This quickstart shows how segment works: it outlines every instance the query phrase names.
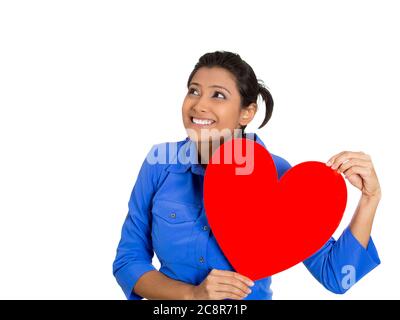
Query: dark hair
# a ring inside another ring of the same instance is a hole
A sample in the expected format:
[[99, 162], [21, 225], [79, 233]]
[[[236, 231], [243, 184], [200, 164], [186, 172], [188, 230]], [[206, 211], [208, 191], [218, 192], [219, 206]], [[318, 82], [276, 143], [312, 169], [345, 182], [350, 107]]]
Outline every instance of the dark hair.
[[[188, 89], [193, 76], [200, 67], [220, 67], [225, 69], [232, 73], [235, 77], [237, 87], [241, 97], [241, 108], [245, 108], [252, 103], [257, 103], [258, 94], [261, 94], [266, 106], [266, 110], [264, 119], [258, 129], [262, 128], [267, 123], [271, 117], [274, 103], [271, 95], [268, 89], [264, 85], [263, 81], [256, 78], [256, 76], [251, 66], [242, 59], [239, 54], [234, 53], [227, 51], [217, 51], [213, 52], [207, 53], [200, 57], [189, 77], [187, 84]], [[243, 132], [246, 126], [242, 126]]]

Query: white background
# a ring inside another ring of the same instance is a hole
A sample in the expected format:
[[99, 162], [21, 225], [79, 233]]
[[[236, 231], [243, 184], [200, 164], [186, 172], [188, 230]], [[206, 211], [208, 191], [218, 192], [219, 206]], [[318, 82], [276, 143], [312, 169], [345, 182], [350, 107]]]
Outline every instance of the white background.
[[[131, 190], [144, 157], [153, 144], [181, 140], [186, 137], [181, 118], [181, 107], [186, 91], [186, 80], [199, 57], [208, 51], [223, 50], [236, 52], [253, 67], [257, 77], [265, 81], [275, 99], [275, 110], [268, 126], [256, 131], [263, 118], [264, 105], [260, 104], [260, 113], [248, 130], [257, 132], [272, 152], [285, 158], [293, 165], [308, 160], [326, 161], [334, 154], [344, 150], [363, 151], [371, 155], [380, 179], [383, 195], [371, 232], [383, 263], [343, 295], [336, 295], [323, 288], [301, 264], [273, 277], [274, 299], [368, 299], [399, 298], [399, 199], [398, 190], [400, 81], [399, 10], [397, 1], [173, 1], [0, 1], [0, 299], [125, 299], [112, 274], [112, 266]], [[334, 236], [339, 236], [354, 212], [360, 192], [348, 184], [349, 199], [344, 218]]]

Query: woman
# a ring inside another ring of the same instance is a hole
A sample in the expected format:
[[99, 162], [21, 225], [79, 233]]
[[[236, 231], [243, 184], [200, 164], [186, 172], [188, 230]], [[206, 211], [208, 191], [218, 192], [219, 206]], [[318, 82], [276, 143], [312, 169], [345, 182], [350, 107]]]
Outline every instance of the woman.
[[[185, 140], [153, 146], [143, 163], [129, 201], [129, 211], [122, 228], [122, 233], [113, 267], [113, 273], [128, 299], [272, 299], [271, 277], [254, 281], [236, 272], [224, 256], [209, 227], [203, 205], [203, 185], [204, 173], [209, 159], [218, 145], [210, 142], [220, 139], [212, 135], [206, 137], [203, 132], [241, 132], [246, 137], [244, 130], [257, 113], [257, 98], [260, 93], [266, 105], [265, 118], [259, 128], [263, 127], [271, 117], [273, 106], [272, 96], [264, 86], [258, 82], [253, 70], [239, 55], [230, 52], [219, 51], [202, 55], [187, 81], [188, 92], [184, 100], [182, 110], [183, 123], [189, 135]], [[361, 191], [361, 197], [351, 223], [337, 240], [332, 238], [319, 250], [303, 262], [312, 275], [330, 291], [340, 294], [345, 292], [356, 282], [381, 262], [370, 235], [374, 217], [381, 195], [380, 186], [370, 157], [362, 152], [344, 151], [331, 157], [327, 163], [334, 170], [343, 173], [350, 183]], [[292, 166], [284, 159], [272, 154], [279, 178]], [[162, 267], [157, 271], [151, 262], [155, 251]], [[265, 147], [262, 141], [254, 134], [255, 140]]]

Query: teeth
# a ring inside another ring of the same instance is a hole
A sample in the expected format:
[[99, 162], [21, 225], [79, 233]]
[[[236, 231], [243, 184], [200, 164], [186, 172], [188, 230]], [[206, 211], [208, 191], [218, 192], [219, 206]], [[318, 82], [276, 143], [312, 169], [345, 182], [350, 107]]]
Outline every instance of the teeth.
[[213, 123], [214, 122], [215, 122], [214, 120], [204, 119], [192, 118], [193, 123], [203, 125], [209, 125]]

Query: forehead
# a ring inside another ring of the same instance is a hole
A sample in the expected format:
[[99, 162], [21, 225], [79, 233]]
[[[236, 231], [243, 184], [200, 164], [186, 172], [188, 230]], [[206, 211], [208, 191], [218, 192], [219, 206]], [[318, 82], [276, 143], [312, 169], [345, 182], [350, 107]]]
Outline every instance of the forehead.
[[190, 82], [196, 82], [202, 85], [207, 87], [211, 85], [219, 85], [225, 87], [230, 90], [234, 90], [236, 86], [235, 78], [232, 73], [227, 70], [223, 68], [217, 67], [200, 67], [195, 74]]

